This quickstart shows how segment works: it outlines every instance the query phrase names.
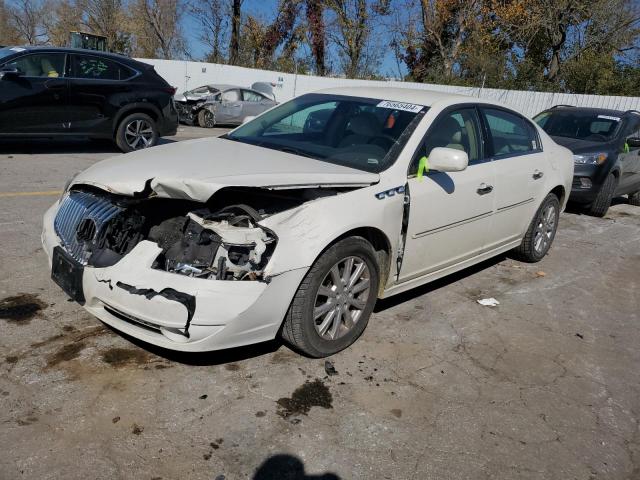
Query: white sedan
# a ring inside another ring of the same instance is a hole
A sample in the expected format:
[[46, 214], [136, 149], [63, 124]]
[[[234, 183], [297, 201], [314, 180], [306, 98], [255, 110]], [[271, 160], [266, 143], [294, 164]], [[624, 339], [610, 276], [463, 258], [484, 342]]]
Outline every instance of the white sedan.
[[295, 349], [315, 358], [331, 355], [351, 345], [364, 331], [377, 298], [393, 296], [512, 249], [524, 261], [537, 262], [549, 251], [572, 184], [573, 168], [572, 152], [556, 144], [528, 118], [498, 104], [474, 98], [417, 90], [385, 88], [340, 88], [304, 95], [274, 108], [220, 138], [206, 138], [139, 151], [100, 162], [72, 179], [60, 200], [45, 214], [42, 238], [54, 281], [84, 308], [112, 327], [157, 346], [184, 351], [206, 351], [240, 346], [281, 337]]

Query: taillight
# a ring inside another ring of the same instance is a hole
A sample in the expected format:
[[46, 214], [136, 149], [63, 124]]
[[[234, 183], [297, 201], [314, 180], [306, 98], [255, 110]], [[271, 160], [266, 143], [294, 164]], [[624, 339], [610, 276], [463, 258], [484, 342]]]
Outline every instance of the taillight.
[[177, 87], [170, 86], [172, 87], [168, 87], [161, 89], [164, 91], [168, 93], [172, 96], [175, 95], [176, 91], [177, 91]]

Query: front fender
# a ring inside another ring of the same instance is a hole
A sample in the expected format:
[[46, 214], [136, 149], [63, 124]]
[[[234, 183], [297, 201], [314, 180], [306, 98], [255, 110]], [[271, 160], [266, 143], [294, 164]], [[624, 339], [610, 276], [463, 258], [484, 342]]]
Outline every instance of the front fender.
[[391, 258], [395, 258], [400, 234], [403, 210], [404, 195], [399, 194], [381, 199], [376, 198], [375, 193], [387, 190], [390, 186], [386, 188], [377, 183], [377, 185], [314, 200], [293, 209], [285, 211], [262, 220], [260, 224], [272, 230], [278, 236], [278, 243], [265, 271], [266, 275], [276, 275], [283, 272], [299, 268], [309, 268], [324, 250], [347, 232], [360, 228], [374, 228], [380, 230], [387, 238], [391, 246]]

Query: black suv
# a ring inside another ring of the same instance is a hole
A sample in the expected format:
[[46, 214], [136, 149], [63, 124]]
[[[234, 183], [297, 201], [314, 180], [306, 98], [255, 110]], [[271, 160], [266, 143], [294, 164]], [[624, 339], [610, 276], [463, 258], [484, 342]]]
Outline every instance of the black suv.
[[157, 143], [159, 137], [177, 133], [178, 117], [173, 100], [174, 88], [155, 72], [153, 66], [119, 55], [88, 50], [44, 47], [0, 47], [0, 137], [42, 137], [81, 136], [98, 139], [113, 139], [121, 150], [126, 152], [153, 146]]
[[575, 169], [570, 201], [585, 205], [593, 216], [605, 216], [614, 196], [628, 195], [631, 205], [640, 206], [640, 112], [632, 110], [626, 112], [614, 110], [565, 106], [557, 106], [535, 115], [534, 120], [555, 142], [571, 150], [574, 154]]

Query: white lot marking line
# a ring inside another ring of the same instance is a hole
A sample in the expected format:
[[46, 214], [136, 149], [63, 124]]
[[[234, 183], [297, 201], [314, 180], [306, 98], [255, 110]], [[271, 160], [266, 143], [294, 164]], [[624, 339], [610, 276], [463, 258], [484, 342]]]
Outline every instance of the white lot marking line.
[[62, 191], [37, 191], [33, 192], [0, 192], [0, 198], [12, 197], [33, 196], [58, 196], [62, 194]]

